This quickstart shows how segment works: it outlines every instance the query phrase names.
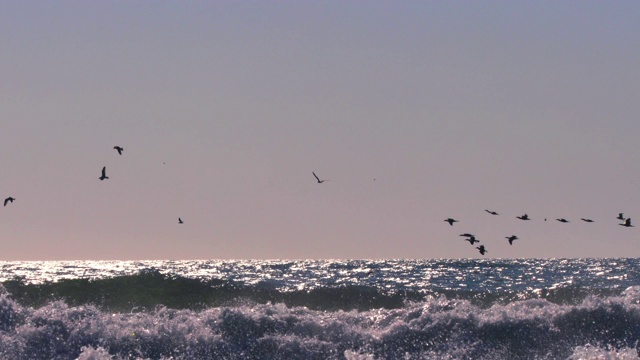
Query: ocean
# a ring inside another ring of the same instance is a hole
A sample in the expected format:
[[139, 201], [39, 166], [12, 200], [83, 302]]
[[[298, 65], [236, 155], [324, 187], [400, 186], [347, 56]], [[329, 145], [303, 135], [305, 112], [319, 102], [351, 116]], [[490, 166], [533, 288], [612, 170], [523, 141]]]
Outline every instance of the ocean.
[[0, 359], [384, 359], [637, 359], [640, 336], [640, 258], [611, 259], [349, 260], [265, 260], [0, 262]]

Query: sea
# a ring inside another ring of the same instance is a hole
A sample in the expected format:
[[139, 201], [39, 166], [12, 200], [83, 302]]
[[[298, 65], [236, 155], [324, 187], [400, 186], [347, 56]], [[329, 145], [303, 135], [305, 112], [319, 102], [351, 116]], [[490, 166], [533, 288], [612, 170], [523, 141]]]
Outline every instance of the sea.
[[86, 261], [0, 262], [0, 359], [409, 359], [638, 359], [640, 332], [640, 259], [632, 258], [603, 259], [476, 259], [406, 260], [216, 260], [162, 261]]

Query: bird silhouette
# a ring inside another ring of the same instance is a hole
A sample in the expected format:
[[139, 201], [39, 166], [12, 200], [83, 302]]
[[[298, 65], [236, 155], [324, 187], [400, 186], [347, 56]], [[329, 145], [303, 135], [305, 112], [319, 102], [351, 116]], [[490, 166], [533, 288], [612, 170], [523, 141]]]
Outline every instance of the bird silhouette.
[[630, 218], [626, 218], [624, 223], [620, 224], [619, 225], [627, 227], [635, 227], [631, 224], [631, 220]]
[[617, 218], [617, 219], [621, 220], [625, 220], [624, 213], [619, 213], [619, 214]]
[[474, 237], [474, 235], [469, 233], [462, 233], [464, 234], [460, 234], [459, 236], [466, 237]]
[[513, 235], [505, 238], [509, 239], [508, 240], [510, 245], [512, 245], [513, 241], [519, 239], [516, 235]]
[[184, 223], [182, 219], [179, 217], [178, 222], [179, 220], [179, 224], [183, 224]]
[[492, 215], [499, 215], [497, 212], [493, 211], [492, 211], [485, 209], [486, 212]]
[[102, 168], [101, 176], [99, 178], [101, 181], [107, 179], [108, 179], [110, 178], [106, 176], [106, 166]]
[[480, 254], [483, 255], [488, 252], [485, 248], [484, 245], [480, 245], [479, 247], [475, 247], [478, 249]]
[[314, 173], [316, 172], [312, 172], [312, 173], [316, 179], [319, 184], [323, 183], [324, 182], [328, 180], [320, 180], [320, 178]]
[[448, 218], [444, 220], [444, 221], [449, 223], [452, 227], [454, 225], [452, 224], [459, 221], [452, 218]]
[[590, 223], [595, 221], [592, 220], [587, 218], [586, 218], [581, 218], [582, 221]]
[[12, 197], [7, 197], [4, 201], [4, 206], [6, 206], [9, 202], [14, 203], [12, 202], [16, 199]]
[[521, 216], [517, 216], [518, 219], [525, 220], [531, 220], [528, 215], [528, 214], [525, 213], [525, 214]]
[[564, 223], [568, 223], [569, 221], [563, 218], [558, 218], [560, 219], [555, 219], [558, 221]]
[[471, 236], [463, 240], [466, 241], [467, 241], [472, 245], [477, 242], [478, 242], [480, 241], [476, 239], [475, 236]]
[[122, 153], [124, 149], [122, 147], [118, 146], [116, 146], [112, 147], [116, 150], [117, 150], [118, 154], [121, 155], [122, 155]]

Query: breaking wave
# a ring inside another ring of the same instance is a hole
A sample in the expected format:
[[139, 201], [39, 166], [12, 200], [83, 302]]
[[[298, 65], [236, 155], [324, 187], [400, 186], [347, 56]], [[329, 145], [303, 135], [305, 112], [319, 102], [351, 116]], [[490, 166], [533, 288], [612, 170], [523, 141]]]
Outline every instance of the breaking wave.
[[295, 291], [279, 291], [263, 284], [245, 285], [221, 280], [206, 281], [163, 275], [154, 271], [145, 271], [135, 275], [92, 281], [79, 279], [40, 284], [27, 284], [18, 280], [5, 281], [0, 300], [0, 358], [5, 359], [390, 359], [562, 359], [637, 359], [636, 347], [640, 336], [640, 287], [630, 287], [625, 290], [595, 293], [573, 286], [534, 292], [508, 293], [491, 296], [478, 293], [387, 293], [375, 288], [348, 286]]

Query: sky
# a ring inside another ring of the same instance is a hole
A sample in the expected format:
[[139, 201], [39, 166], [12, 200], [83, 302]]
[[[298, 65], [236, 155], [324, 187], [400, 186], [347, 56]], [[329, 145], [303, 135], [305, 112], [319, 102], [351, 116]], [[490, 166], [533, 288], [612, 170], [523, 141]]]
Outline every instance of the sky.
[[[473, 232], [488, 251], [484, 258], [639, 257], [640, 249], [640, 1], [269, 1], [120, 1], [0, 2], [0, 198], [12, 196], [17, 200], [0, 209], [0, 260], [271, 259], [389, 259], [482, 258], [459, 234]], [[619, 213], [637, 220], [637, 227], [619, 227]], [[98, 180], [103, 165], [110, 179]], [[460, 221], [451, 226], [443, 220], [450, 216]], [[311, 172], [328, 181], [318, 185]], [[519, 236], [511, 247], [505, 236]], [[121, 156], [112, 148], [117, 144], [125, 149]], [[526, 212], [532, 221], [515, 219]]]

